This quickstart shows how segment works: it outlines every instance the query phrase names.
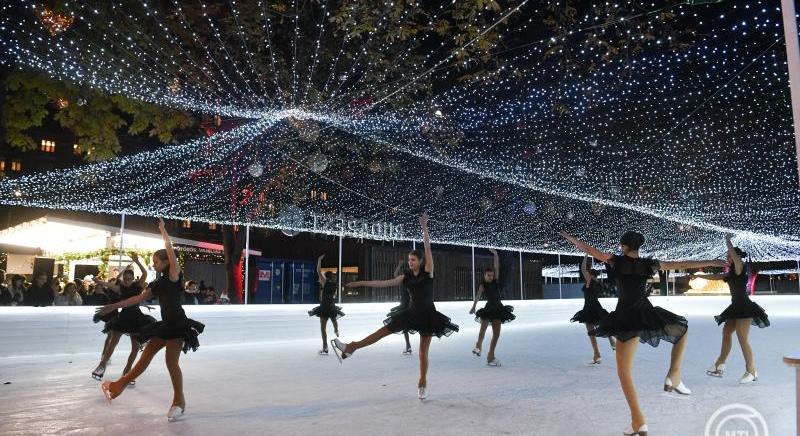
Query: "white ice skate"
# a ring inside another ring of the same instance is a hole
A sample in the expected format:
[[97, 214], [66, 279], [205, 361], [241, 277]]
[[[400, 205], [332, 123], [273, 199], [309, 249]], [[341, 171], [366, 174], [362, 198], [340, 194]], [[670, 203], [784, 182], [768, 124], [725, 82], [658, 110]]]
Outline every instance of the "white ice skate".
[[179, 417], [183, 415], [185, 411], [185, 408], [181, 406], [174, 405], [172, 406], [171, 406], [167, 414], [168, 422], [172, 422], [176, 421]]
[[623, 435], [626, 436], [647, 436], [648, 432], [648, 428], [646, 424], [640, 427], [637, 431], [635, 431], [630, 427], [623, 431]]
[[691, 395], [691, 390], [684, 385], [682, 381], [676, 386], [674, 386], [670, 378], [666, 376], [664, 383], [664, 391], [669, 392], [675, 392], [682, 395]]
[[337, 338], [330, 341], [334, 352], [336, 356], [340, 363], [342, 363], [342, 360], [347, 358], [351, 356], [354, 352], [346, 353], [346, 345]]
[[740, 384], [749, 384], [755, 382], [758, 378], [758, 374], [756, 370], [754, 373], [751, 373], [747, 372], [740, 378], [739, 383]]
[[717, 365], [713, 365], [708, 369], [706, 371], [707, 375], [721, 378], [723, 375], [725, 371], [725, 366], [724, 364], [721, 364]]

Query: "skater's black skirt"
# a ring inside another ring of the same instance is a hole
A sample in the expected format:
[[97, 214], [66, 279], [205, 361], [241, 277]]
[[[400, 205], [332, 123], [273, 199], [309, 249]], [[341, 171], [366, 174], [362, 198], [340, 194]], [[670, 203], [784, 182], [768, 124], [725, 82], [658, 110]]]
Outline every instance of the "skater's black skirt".
[[688, 321], [684, 317], [677, 315], [662, 308], [652, 306], [648, 299], [644, 298], [633, 305], [613, 311], [599, 321], [598, 326], [589, 334], [601, 337], [609, 337], [613, 336], [624, 342], [630, 339], [638, 337], [641, 342], [657, 347], [662, 339], [675, 345], [684, 335], [688, 329]]
[[121, 311], [118, 316], [106, 323], [102, 333], [106, 333], [113, 331], [128, 334], [138, 333], [143, 328], [147, 325], [156, 322], [155, 318], [149, 315], [142, 313], [138, 306], [125, 308]]
[[414, 333], [418, 333], [422, 336], [435, 336], [440, 338], [443, 336], [448, 336], [459, 330], [458, 325], [452, 323], [450, 318], [434, 309], [436, 308], [432, 306], [421, 309], [409, 308], [391, 312], [389, 316], [383, 321], [385, 326], [393, 333], [399, 333], [403, 332]]
[[720, 325], [730, 320], [752, 318], [751, 325], [757, 326], [760, 328], [764, 328], [769, 326], [770, 322], [767, 315], [762, 307], [748, 298], [744, 300], [735, 302], [728, 306], [720, 315], [714, 316], [716, 322]]
[[139, 332], [131, 335], [135, 339], [144, 344], [153, 338], [157, 338], [166, 340], [183, 338], [182, 352], [187, 353], [189, 349], [196, 351], [199, 346], [198, 335], [202, 333], [205, 327], [203, 323], [187, 318], [186, 319], [172, 322], [159, 321], [145, 325]]
[[345, 316], [340, 307], [335, 305], [319, 305], [313, 309], [308, 312], [309, 316], [326, 317], [324, 318], [338, 319]]
[[105, 323], [107, 323], [115, 319], [119, 314], [119, 310], [116, 310], [103, 315], [100, 315], [96, 313], [93, 317], [93, 323], [97, 323], [101, 321]]
[[600, 320], [609, 315], [609, 312], [603, 308], [601, 304], [596, 300], [587, 300], [584, 304], [583, 309], [575, 313], [571, 320], [571, 322], [598, 324]]
[[386, 315], [386, 317], [391, 317], [399, 312], [408, 308], [408, 306], [404, 305], [401, 304], [390, 309], [390, 310]]
[[501, 303], [497, 303], [487, 302], [486, 305], [475, 313], [475, 322], [490, 321], [501, 321], [501, 323], [506, 323], [514, 320], [516, 317], [513, 313], [514, 307], [509, 305], [504, 305]]

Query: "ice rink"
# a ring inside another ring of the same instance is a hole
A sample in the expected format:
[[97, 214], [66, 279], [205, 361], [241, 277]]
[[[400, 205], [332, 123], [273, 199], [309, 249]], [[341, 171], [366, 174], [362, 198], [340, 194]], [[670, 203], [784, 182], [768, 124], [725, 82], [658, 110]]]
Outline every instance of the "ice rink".
[[[181, 357], [188, 411], [180, 421], [168, 424], [165, 416], [171, 400], [171, 386], [161, 353], [147, 372], [109, 407], [89, 372], [96, 366], [103, 342], [100, 324], [91, 323], [92, 307], [0, 308], [0, 435], [152, 434], [205, 435], [520, 435], [619, 436], [630, 419], [616, 376], [613, 355], [606, 341], [600, 341], [604, 362], [598, 368], [586, 365], [592, 353], [583, 325], [568, 322], [583, 300], [506, 302], [516, 307], [517, 320], [504, 326], [497, 354], [504, 366], [493, 369], [471, 354], [479, 326], [467, 312], [471, 303], [437, 303], [437, 307], [461, 326], [460, 332], [431, 344], [428, 400], [421, 402], [415, 397], [418, 372], [417, 337], [411, 337], [415, 355], [402, 357], [402, 335], [393, 335], [339, 365], [334, 355], [320, 356], [319, 322], [306, 316], [311, 305], [269, 306], [186, 306], [187, 315], [206, 324], [199, 351]], [[679, 398], [663, 393], [662, 382], [668, 366], [670, 346], [664, 343], [657, 349], [641, 344], [636, 359], [636, 383], [652, 435], [703, 435], [707, 419], [721, 406], [738, 402], [755, 408], [766, 418], [771, 435], [789, 435], [795, 432], [794, 370], [782, 364], [782, 355], [800, 349], [800, 297], [762, 296], [754, 299], [768, 312], [773, 326], [750, 331], [760, 379], [752, 386], [737, 385], [745, 364], [735, 339], [725, 378], [706, 377], [705, 371], [719, 352], [721, 328], [711, 319], [731, 301], [726, 297], [656, 297], [652, 302], [689, 318], [690, 334], [682, 378], [695, 394]], [[358, 339], [379, 327], [391, 304], [343, 304], [347, 316], [339, 321], [343, 341]], [[124, 336], [106, 373], [106, 379], [118, 378], [131, 345]], [[615, 300], [601, 300], [610, 311]]]

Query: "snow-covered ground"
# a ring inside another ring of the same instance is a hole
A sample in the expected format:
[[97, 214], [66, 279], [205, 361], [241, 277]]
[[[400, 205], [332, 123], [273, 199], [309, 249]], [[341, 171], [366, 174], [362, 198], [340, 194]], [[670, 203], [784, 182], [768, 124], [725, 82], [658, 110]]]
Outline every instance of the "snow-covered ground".
[[[416, 400], [417, 359], [401, 355], [403, 336], [393, 335], [340, 365], [334, 356], [319, 357], [318, 321], [305, 316], [309, 305], [228, 307], [187, 306], [189, 316], [208, 325], [198, 351], [181, 357], [188, 411], [181, 421], [169, 424], [164, 417], [171, 400], [171, 386], [161, 354], [136, 384], [108, 407], [90, 373], [97, 362], [102, 345], [101, 325], [91, 323], [92, 308], [0, 308], [0, 435], [78, 434], [329, 435], [619, 435], [628, 422], [628, 412], [616, 378], [614, 359], [607, 342], [601, 342], [605, 360], [599, 368], [585, 365], [592, 353], [583, 326], [567, 321], [582, 304], [580, 300], [507, 302], [516, 306], [517, 320], [504, 327], [497, 354], [504, 366], [492, 369], [470, 354], [479, 327], [467, 313], [470, 303], [440, 303], [436, 306], [462, 326], [460, 332], [432, 343], [428, 401]], [[689, 317], [690, 338], [684, 366], [684, 381], [694, 392], [693, 396], [677, 398], [663, 393], [662, 382], [669, 362], [669, 343], [655, 349], [641, 344], [636, 360], [636, 382], [652, 435], [703, 435], [707, 419], [721, 406], [739, 402], [756, 408], [766, 419], [771, 435], [789, 435], [795, 432], [794, 370], [782, 364], [782, 355], [800, 349], [800, 297], [765, 296], [757, 299], [770, 316], [772, 327], [752, 330], [750, 336], [761, 378], [752, 386], [736, 384], [745, 367], [736, 341], [728, 363], [729, 372], [722, 380], [704, 375], [719, 350], [721, 330], [710, 317], [722, 311], [730, 299], [719, 297], [654, 298], [653, 303]], [[339, 321], [343, 340], [357, 339], [377, 328], [391, 304], [345, 304], [346, 317]], [[107, 371], [107, 378], [118, 378], [130, 346], [124, 337]], [[609, 310], [615, 301], [603, 300]], [[411, 338], [416, 352], [417, 337]]]

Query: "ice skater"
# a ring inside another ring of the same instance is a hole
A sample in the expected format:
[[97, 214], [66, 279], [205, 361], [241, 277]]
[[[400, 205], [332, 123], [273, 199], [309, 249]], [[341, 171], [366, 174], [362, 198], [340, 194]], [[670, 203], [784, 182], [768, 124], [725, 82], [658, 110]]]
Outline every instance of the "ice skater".
[[[589, 259], [586, 255], [581, 264], [581, 272], [584, 279], [584, 285], [582, 289], [584, 296], [584, 303], [583, 308], [572, 317], [571, 322], [577, 322], [585, 324], [587, 332], [591, 333], [600, 320], [604, 318], [608, 315], [608, 311], [603, 308], [599, 301], [599, 296], [602, 292], [602, 286], [598, 280], [598, 273], [596, 270], [589, 268]], [[596, 365], [601, 364], [602, 360], [595, 335], [588, 334], [594, 353], [590, 365]], [[616, 345], [614, 336], [609, 336], [608, 338], [613, 351]]]
[[345, 315], [339, 306], [334, 303], [337, 292], [338, 284], [333, 273], [329, 272], [323, 273], [321, 268], [321, 264], [325, 254], [318, 257], [317, 266], [318, 283], [320, 287], [320, 291], [319, 295], [320, 305], [308, 312], [309, 316], [319, 316], [323, 348], [317, 353], [321, 355], [328, 355], [327, 322], [329, 318], [333, 326], [336, 337], [339, 337], [339, 332], [337, 320]]
[[[398, 311], [406, 310], [409, 306], [410, 297], [407, 289], [401, 286], [400, 295], [400, 304], [392, 308], [386, 315], [389, 318], [393, 317]], [[408, 331], [404, 329], [403, 334], [405, 342], [405, 347], [401, 354], [409, 356], [413, 353]], [[393, 274], [394, 277], [404, 275], [404, 270], [405, 261], [401, 258]]]
[[198, 334], [203, 332], [204, 325], [187, 317], [180, 303], [183, 292], [183, 280], [179, 265], [163, 220], [159, 218], [159, 229], [164, 241], [165, 248], [156, 251], [152, 257], [154, 268], [158, 275], [157, 279], [151, 283], [138, 295], [114, 304], [104, 306], [98, 309], [98, 313], [103, 314], [122, 308], [136, 305], [154, 296], [159, 300], [162, 321], [146, 325], [136, 336], [138, 340], [146, 345], [140, 357], [131, 370], [115, 381], [106, 381], [100, 386], [109, 402], [120, 395], [130, 383], [138, 378], [146, 369], [153, 358], [162, 348], [166, 348], [166, 364], [173, 387], [173, 399], [167, 415], [168, 421], [173, 421], [185, 412], [186, 404], [183, 389], [183, 380], [179, 362], [181, 350], [185, 353], [190, 349], [194, 351], [199, 347]]
[[669, 262], [639, 257], [639, 250], [644, 242], [644, 236], [638, 232], [628, 231], [622, 237], [620, 243], [622, 255], [613, 255], [599, 250], [562, 231], [562, 236], [580, 250], [613, 267], [618, 285], [619, 298], [615, 310], [601, 320], [592, 334], [602, 337], [614, 336], [617, 340], [616, 353], [617, 371], [621, 386], [631, 413], [630, 427], [623, 431], [626, 436], [646, 436], [648, 431], [645, 415], [640, 408], [632, 374], [633, 363], [638, 342], [647, 343], [656, 348], [662, 339], [673, 344], [669, 370], [664, 381], [664, 390], [685, 395], [692, 393], [681, 380], [681, 365], [688, 337], [688, 323], [685, 318], [659, 307], [653, 307], [647, 297], [647, 280], [659, 270], [669, 270], [722, 266], [726, 263], [720, 260]]
[[[500, 335], [502, 324], [512, 321], [517, 317], [513, 314], [513, 306], [503, 304], [501, 300], [501, 291], [498, 283], [499, 277], [499, 257], [496, 250], [490, 249], [493, 256], [493, 269], [484, 270], [483, 280], [479, 287], [469, 314], [474, 314], [476, 321], [480, 323], [480, 328], [478, 338], [475, 347], [472, 352], [476, 357], [480, 357], [482, 350], [482, 345], [487, 328], [491, 323], [492, 329], [492, 337], [489, 351], [487, 355], [487, 365], [496, 367], [502, 365], [495, 355], [495, 351]], [[476, 306], [482, 295], [486, 296], [486, 305], [476, 312]]]
[[[92, 373], [92, 377], [98, 380], [102, 379], [106, 370], [106, 366], [123, 334], [131, 335], [131, 350], [125, 367], [122, 374], [129, 372], [137, 356], [141, 346], [135, 336], [145, 325], [156, 322], [154, 317], [142, 313], [138, 306], [123, 307], [118, 314], [111, 312], [114, 316], [107, 321], [102, 332], [107, 334], [107, 337], [101, 359], [97, 367]], [[146, 286], [147, 269], [141, 263], [136, 253], [131, 253], [131, 259], [139, 268], [142, 274], [138, 280], [134, 281], [134, 271], [128, 267], [114, 282], [105, 282], [95, 278], [95, 285], [109, 289], [119, 296], [119, 300], [124, 300], [138, 295]], [[136, 382], [132, 379], [131, 386]]]
[[763, 329], [771, 324], [763, 308], [748, 298], [747, 287], [748, 275], [742, 260], [748, 254], [732, 244], [731, 235], [727, 235], [726, 239], [728, 263], [728, 274], [712, 275], [703, 275], [703, 279], [724, 279], [729, 286], [732, 302], [721, 314], [714, 317], [718, 325], [724, 324], [722, 335], [722, 345], [720, 353], [712, 367], [707, 370], [707, 374], [716, 377], [722, 377], [725, 371], [725, 363], [732, 347], [732, 336], [735, 331], [746, 363], [746, 370], [744, 374], [739, 380], [739, 384], [750, 384], [759, 379], [749, 341], [749, 333], [751, 324]]
[[434, 304], [433, 289], [434, 265], [430, 242], [427, 213], [423, 213], [419, 220], [423, 232], [424, 254], [415, 250], [407, 255], [408, 271], [390, 280], [376, 281], [357, 281], [346, 284], [348, 288], [361, 287], [383, 288], [402, 285], [407, 288], [410, 295], [410, 303], [407, 309], [396, 312], [384, 321], [384, 326], [360, 341], [356, 341], [345, 344], [338, 339], [332, 341], [337, 357], [341, 360], [351, 357], [357, 350], [373, 344], [392, 333], [398, 333], [406, 330], [411, 333], [420, 333], [419, 353], [420, 375], [418, 382], [418, 397], [421, 401], [427, 397], [427, 387], [428, 353], [432, 337], [448, 336], [458, 330], [458, 326], [451, 322], [450, 318], [437, 311]]

